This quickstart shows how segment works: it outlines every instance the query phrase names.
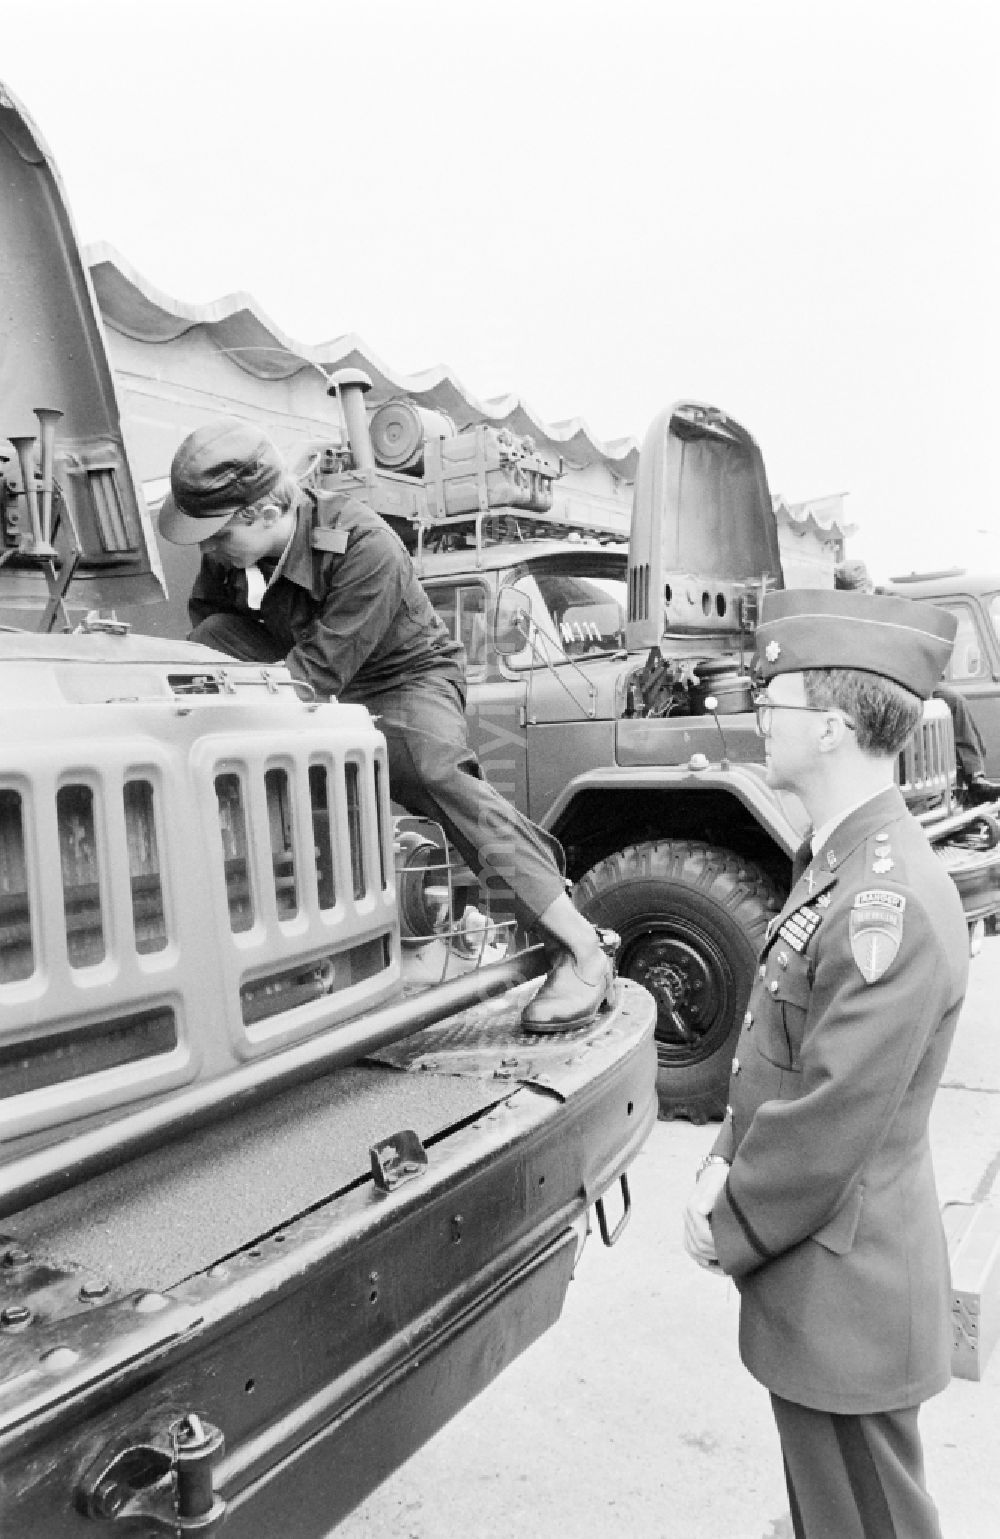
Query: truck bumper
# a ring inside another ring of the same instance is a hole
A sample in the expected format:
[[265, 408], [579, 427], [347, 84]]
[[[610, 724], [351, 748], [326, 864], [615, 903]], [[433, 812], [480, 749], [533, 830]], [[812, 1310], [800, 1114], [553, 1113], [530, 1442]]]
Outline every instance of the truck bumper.
[[[366, 1169], [323, 1200], [290, 1214], [283, 1191], [273, 1194], [273, 1224], [237, 1249], [185, 1274], [183, 1223], [191, 1201], [181, 1170], [173, 1174], [158, 1215], [165, 1250], [177, 1251], [175, 1284], [114, 1295], [94, 1308], [79, 1304], [80, 1274], [71, 1260], [52, 1264], [67, 1231], [44, 1227], [61, 1209], [12, 1216], [4, 1226], [33, 1253], [33, 1320], [9, 1339], [0, 1388], [0, 1531], [55, 1538], [118, 1531], [118, 1521], [81, 1516], [98, 1474], [128, 1447], [169, 1448], [168, 1429], [192, 1413], [222, 1432], [226, 1444], [212, 1475], [214, 1499], [225, 1506], [225, 1534], [287, 1533], [301, 1539], [322, 1535], [558, 1317], [573, 1268], [581, 1217], [631, 1163], [656, 1115], [652, 1000], [634, 985], [622, 983], [616, 1010], [561, 1045], [562, 1061], [508, 1082], [504, 1031], [516, 1032], [517, 1002], [472, 1012], [447, 1028], [478, 1038], [477, 1092], [457, 1122], [424, 1136], [428, 1164], [390, 1191], [379, 1191]], [[409, 1094], [416, 1108], [455, 1068], [422, 1069], [415, 1060], [408, 1070], [371, 1065], [348, 1073]], [[150, 1533], [174, 1499], [170, 1476], [121, 1491], [120, 1519], [145, 1517]], [[248, 1129], [235, 1129], [232, 1143], [245, 1187], [265, 1174]], [[100, 1212], [100, 1181], [53, 1200], [94, 1214]], [[183, 1168], [199, 1167], [195, 1150], [185, 1149]]]

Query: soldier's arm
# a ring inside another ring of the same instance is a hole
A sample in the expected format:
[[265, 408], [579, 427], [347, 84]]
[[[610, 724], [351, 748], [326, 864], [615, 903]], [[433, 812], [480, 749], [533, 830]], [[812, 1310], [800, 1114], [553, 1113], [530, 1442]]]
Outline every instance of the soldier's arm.
[[232, 585], [233, 574], [207, 556], [203, 556], [188, 602], [188, 612], [192, 627], [196, 627], [201, 621], [216, 613], [242, 613]]
[[291, 673], [311, 684], [321, 696], [337, 695], [348, 684], [385, 635], [401, 603], [406, 559], [389, 529], [363, 528], [353, 531], [343, 556], [328, 556], [323, 606], [308, 627], [299, 637], [287, 660]]

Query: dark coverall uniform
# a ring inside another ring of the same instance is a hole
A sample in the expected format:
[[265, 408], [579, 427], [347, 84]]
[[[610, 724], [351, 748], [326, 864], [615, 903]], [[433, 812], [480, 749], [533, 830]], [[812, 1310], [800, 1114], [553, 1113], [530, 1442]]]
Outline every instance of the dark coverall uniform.
[[711, 1227], [719, 1262], [741, 1290], [740, 1352], [747, 1369], [770, 1390], [784, 1455], [796, 1539], [941, 1539], [936, 1512], [924, 1485], [917, 1428], [918, 1405], [949, 1383], [951, 1349], [949, 1269], [928, 1140], [929, 1115], [964, 998], [968, 967], [967, 930], [957, 890], [894, 786], [850, 813], [806, 866], [768, 932], [732, 1070], [731, 1104], [713, 1150], [732, 1164], [711, 1214]]
[[[411, 812], [436, 820], [492, 892], [513, 891], [519, 920], [531, 925], [565, 889], [558, 843], [523, 816], [489, 785], [468, 742], [465, 715], [465, 652], [448, 632], [418, 580], [408, 552], [390, 527], [362, 501], [345, 495], [304, 490], [296, 507], [296, 528], [277, 578], [265, 593], [259, 611], [249, 608], [246, 573], [204, 556], [189, 602], [193, 639], [244, 660], [287, 663], [292, 675], [312, 685], [318, 696], [366, 705], [386, 738], [391, 795]], [[260, 564], [267, 579], [277, 564]]]

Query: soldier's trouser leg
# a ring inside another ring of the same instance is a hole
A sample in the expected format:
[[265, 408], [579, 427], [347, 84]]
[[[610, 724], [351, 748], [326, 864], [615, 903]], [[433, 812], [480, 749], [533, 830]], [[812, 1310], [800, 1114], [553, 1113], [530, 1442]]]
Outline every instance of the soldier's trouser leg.
[[781, 1442], [795, 1539], [942, 1539], [937, 1512], [924, 1484], [923, 1459], [917, 1423], [919, 1407], [860, 1415], [837, 1414], [805, 1408], [772, 1394], [771, 1400]]
[[519, 919], [531, 925], [565, 889], [560, 867], [561, 851], [557, 842], [513, 807], [484, 779], [480, 763], [469, 745], [461, 693], [451, 681], [430, 676], [365, 700], [387, 742], [390, 795], [412, 812], [436, 820], [489, 890], [514, 892]]

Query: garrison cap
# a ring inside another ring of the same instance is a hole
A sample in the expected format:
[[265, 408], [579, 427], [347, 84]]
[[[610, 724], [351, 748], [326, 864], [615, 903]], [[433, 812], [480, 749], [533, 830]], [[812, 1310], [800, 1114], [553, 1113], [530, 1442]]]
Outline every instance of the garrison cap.
[[170, 473], [171, 490], [161, 506], [158, 528], [166, 540], [179, 545], [199, 544], [223, 527], [238, 510], [252, 504], [275, 487], [286, 469], [276, 445], [257, 427], [235, 417], [220, 417], [195, 429], [184, 439], [173, 457]]
[[860, 670], [893, 680], [921, 698], [929, 699], [950, 657], [958, 620], [952, 613], [932, 605], [890, 595], [875, 595], [859, 591], [797, 589], [768, 592], [756, 633], [755, 670], [763, 682], [781, 673], [827, 668]]

